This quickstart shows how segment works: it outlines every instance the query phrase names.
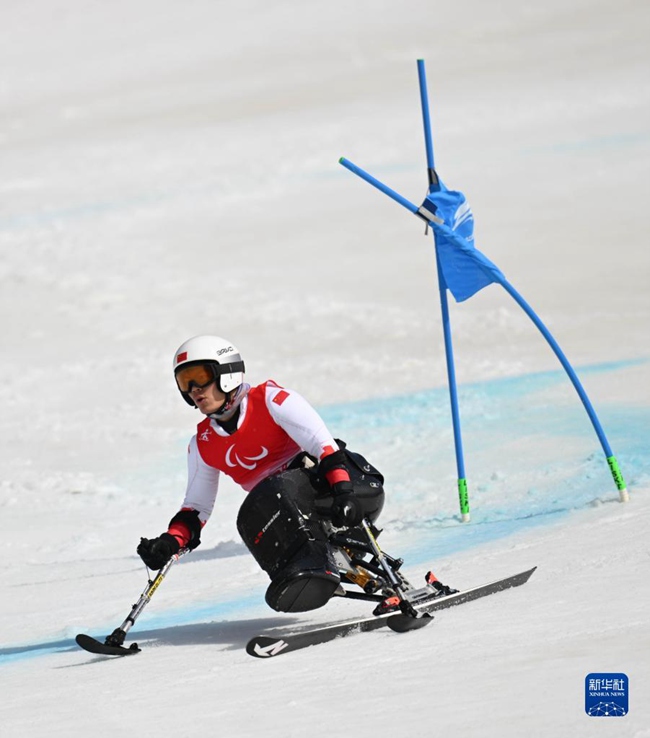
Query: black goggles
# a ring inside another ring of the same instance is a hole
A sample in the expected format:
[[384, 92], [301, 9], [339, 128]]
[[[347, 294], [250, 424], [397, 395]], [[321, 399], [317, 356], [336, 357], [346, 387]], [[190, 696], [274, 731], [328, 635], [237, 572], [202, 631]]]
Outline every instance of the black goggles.
[[192, 388], [202, 389], [210, 385], [212, 382], [217, 381], [220, 391], [221, 388], [218, 382], [220, 375], [244, 371], [244, 365], [243, 360], [226, 364], [220, 364], [216, 362], [202, 362], [181, 367], [176, 371], [175, 376], [177, 384], [181, 392], [186, 394], [190, 392]]
[[219, 374], [217, 369], [218, 365], [214, 363], [201, 363], [179, 368], [175, 375], [177, 384], [181, 392], [185, 393], [189, 393], [193, 386], [200, 389], [205, 388], [217, 379]]

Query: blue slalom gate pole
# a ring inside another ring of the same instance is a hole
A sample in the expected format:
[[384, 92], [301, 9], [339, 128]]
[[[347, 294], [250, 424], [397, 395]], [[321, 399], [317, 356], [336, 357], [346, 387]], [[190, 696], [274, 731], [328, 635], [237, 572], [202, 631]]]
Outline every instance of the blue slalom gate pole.
[[[455, 368], [451, 327], [448, 304], [447, 285], [444, 277], [436, 243], [434, 231], [434, 243], [443, 328], [444, 341], [454, 440], [457, 470], [458, 477], [457, 482], [461, 520], [467, 523], [470, 519], [470, 509], [465, 469]], [[420, 59], [417, 63], [424, 136], [427, 162], [427, 170], [430, 193], [440, 189], [439, 179], [435, 170], [435, 165], [427, 87], [424, 60]]]
[[435, 167], [429, 108], [425, 67], [424, 60], [420, 59], [417, 62], [421, 104], [425, 142], [429, 183], [429, 191], [435, 190], [439, 189], [439, 182]]
[[436, 248], [436, 261], [440, 299], [447, 372], [456, 458], [457, 472], [457, 484], [461, 517], [462, 522], [470, 522], [470, 509], [465, 470], [456, 379], [453, 352], [447, 293], [447, 286], [444, 279], [438, 253]]
[[581, 400], [600, 442], [615, 483], [619, 492], [619, 497], [622, 502], [629, 501], [629, 496], [623, 476], [616, 458], [613, 453], [600, 422], [590, 401], [575, 371], [557, 342], [533, 309], [518, 291], [505, 279], [499, 282], [520, 306], [532, 321], [544, 337], [563, 367]]
[[346, 168], [357, 175], [364, 180], [384, 193], [414, 214], [418, 214], [418, 206], [417, 206], [383, 183], [344, 157], [340, 157], [339, 163]]
[[[469, 505], [464, 463], [456, 382], [447, 294], [447, 288], [436, 249], [436, 259], [445, 346], [447, 373], [449, 386], [458, 478], [458, 490], [462, 522], [468, 522], [470, 518]], [[435, 222], [435, 216], [412, 203], [394, 190], [361, 168], [342, 156], [338, 162], [346, 168], [400, 204], [412, 213], [424, 219], [428, 223]]]

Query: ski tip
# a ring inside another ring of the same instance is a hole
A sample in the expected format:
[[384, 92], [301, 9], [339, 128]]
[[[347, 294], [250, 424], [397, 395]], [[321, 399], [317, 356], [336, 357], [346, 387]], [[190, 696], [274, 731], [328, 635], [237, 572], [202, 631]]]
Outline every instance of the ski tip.
[[93, 644], [93, 642], [98, 643], [94, 638], [85, 634], [79, 634], [75, 636], [75, 641], [78, 646], [87, 650], [87, 647]]
[[512, 581], [510, 585], [512, 587], [519, 586], [527, 582], [536, 570], [538, 566], [533, 566], [533, 567], [520, 573], [511, 578]]

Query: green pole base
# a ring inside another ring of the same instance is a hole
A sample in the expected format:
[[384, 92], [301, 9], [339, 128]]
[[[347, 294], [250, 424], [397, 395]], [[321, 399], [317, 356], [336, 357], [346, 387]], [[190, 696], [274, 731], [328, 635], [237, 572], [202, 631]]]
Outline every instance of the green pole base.
[[467, 482], [465, 478], [458, 479], [458, 490], [461, 518], [461, 522], [470, 522], [470, 513], [468, 493], [467, 486]]
[[619, 465], [614, 455], [607, 457], [607, 461], [615, 483], [619, 491], [619, 498], [621, 502], [625, 502], [629, 501], [629, 494]]

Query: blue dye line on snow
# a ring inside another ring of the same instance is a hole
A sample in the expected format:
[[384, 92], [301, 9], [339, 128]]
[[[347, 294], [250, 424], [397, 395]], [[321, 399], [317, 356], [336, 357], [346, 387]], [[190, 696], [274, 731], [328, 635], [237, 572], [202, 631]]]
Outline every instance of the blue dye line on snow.
[[[455, 500], [438, 501], [439, 512], [423, 517], [381, 521], [400, 543], [400, 550], [388, 552], [405, 557], [408, 567], [451, 557], [454, 553], [474, 548], [531, 528], [557, 522], [562, 517], [595, 503], [594, 487], [606, 491], [610, 500], [618, 499], [601, 451], [595, 450], [582, 459], [549, 460], [545, 472], [561, 477], [561, 482], [551, 482], [547, 489], [527, 489], [525, 498], [510, 504], [496, 482], [483, 483], [483, 489], [474, 489], [469, 477], [472, 523], [460, 524], [454, 510]], [[572, 387], [567, 390], [567, 401], [558, 406], [548, 402], [547, 393], [568, 380], [562, 369], [460, 386], [461, 414], [468, 448], [472, 447], [472, 436], [478, 435], [481, 455], [490, 451], [491, 444], [507, 454], [507, 444], [538, 433], [553, 439], [591, 437], [597, 450], [598, 440]], [[446, 387], [386, 398], [366, 400], [320, 408], [321, 414], [335, 434], [370, 456], [368, 447], [380, 450], [398, 438], [410, 457], [425, 452], [435, 455], [441, 432], [446, 432], [450, 452], [451, 437], [448, 394]], [[647, 456], [647, 440], [650, 429], [650, 408], [608, 405], [600, 414], [633, 494], [635, 485], [646, 486], [650, 480], [650, 463]], [[260, 605], [264, 597], [261, 590], [243, 598], [162, 612], [144, 612], [129, 641], [154, 637], [157, 632], [226, 618]], [[79, 649], [71, 637], [58, 640], [0, 648], [0, 664], [45, 655]], [[647, 359], [603, 363], [578, 369], [580, 377], [603, 373], [612, 373], [648, 363]], [[416, 459], [409, 472], [424, 476], [426, 493], [427, 464]], [[387, 490], [387, 495], [408, 496], [409, 487], [397, 484]], [[102, 637], [119, 624], [91, 629]], [[490, 496], [494, 491], [504, 499], [496, 507]], [[433, 506], [424, 496], [421, 506], [429, 512]], [[430, 490], [444, 485], [431, 476]]]
[[[450, 416], [448, 391], [446, 387], [442, 387], [378, 399], [377, 398], [327, 406], [318, 409], [329, 424], [337, 423], [352, 427], [356, 425], [373, 428], [394, 421], [396, 412], [408, 422], [418, 418], [428, 422], [440, 419], [447, 422]], [[466, 397], [478, 394], [489, 396], [492, 401], [504, 399], [515, 400], [549, 388], [565, 382], [570, 389], [568, 377], [563, 370], [552, 370], [511, 377], [500, 378], [461, 385], [458, 392]], [[614, 372], [649, 363], [650, 359], [643, 358], [631, 360], [608, 362], [580, 367], [577, 372], [580, 377]], [[576, 402], [580, 403], [576, 395]]]
[[[150, 640], [159, 636], [166, 631], [174, 628], [219, 620], [226, 620], [235, 613], [239, 615], [248, 609], [260, 605], [260, 596], [255, 595], [196, 606], [168, 610], [162, 613], [144, 612], [127, 639], [126, 645], [135, 642]], [[65, 638], [56, 640], [14, 646], [0, 647], [0, 666], [35, 657], [72, 651], [83, 653], [73, 638]], [[101, 641], [122, 623], [113, 623], [113, 625], [95, 626], [84, 631]]]
[[[520, 438], [526, 432], [556, 435], [580, 433], [591, 434], [596, 441], [593, 447], [599, 447], [593, 428], [583, 407], [563, 370], [555, 370], [462, 385], [459, 390], [461, 416], [464, 431], [483, 428], [492, 431], [491, 425], [506, 425]], [[334, 432], [354, 434], [356, 443], [375, 442], [414, 434], [412, 428], [419, 434], [421, 429], [450, 430], [450, 412], [447, 388], [436, 388], [388, 398], [365, 400], [320, 408], [320, 413]], [[649, 408], [611, 405], [599, 412], [609, 425], [614, 420], [625, 426], [631, 418], [631, 428], [648, 420]], [[625, 360], [581, 367], [578, 372], [581, 377], [613, 372], [648, 364], [650, 359]], [[561, 407], [550, 405], [546, 392], [563, 384], [567, 395]], [[619, 436], [624, 427], [608, 428], [614, 441]], [[616, 448], [622, 444], [612, 443]]]

